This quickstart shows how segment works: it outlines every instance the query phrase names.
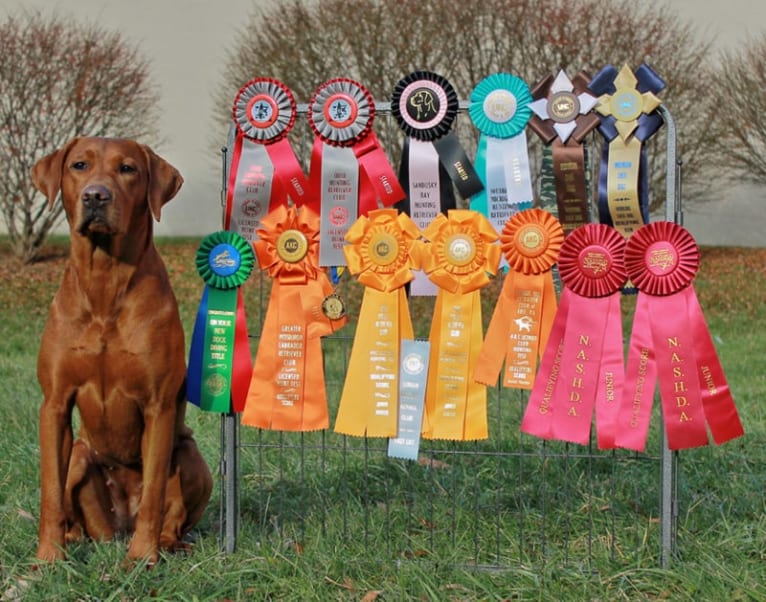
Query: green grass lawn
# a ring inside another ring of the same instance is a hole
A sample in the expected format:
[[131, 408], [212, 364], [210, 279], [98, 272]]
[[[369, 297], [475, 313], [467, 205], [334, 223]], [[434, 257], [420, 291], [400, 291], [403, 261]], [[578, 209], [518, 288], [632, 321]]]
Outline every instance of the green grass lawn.
[[[640, 456], [618, 453], [617, 458], [586, 454], [576, 446], [545, 444], [517, 433], [523, 397], [490, 392], [491, 438], [481, 443], [430, 445], [420, 464], [386, 459], [381, 441], [338, 437], [333, 432], [289, 436], [242, 428], [241, 481], [241, 529], [234, 554], [223, 553], [219, 536], [220, 491], [217, 487], [190, 554], [167, 556], [154, 570], [121, 568], [126, 542], [70, 546], [68, 561], [37, 569], [34, 561], [39, 503], [37, 421], [40, 394], [35, 374], [37, 347], [46, 312], [62, 270], [66, 241], [53, 241], [46, 260], [27, 267], [15, 263], [0, 240], [1, 289], [0, 376], [5, 385], [0, 402], [4, 419], [0, 442], [0, 599], [49, 600], [416, 600], [766, 600], [766, 447], [766, 421], [762, 401], [766, 396], [766, 373], [761, 364], [766, 354], [766, 249], [705, 249], [696, 288], [745, 427], [744, 439], [679, 453], [677, 556], [665, 570], [658, 564], [656, 445]], [[185, 328], [190, 332], [201, 288], [193, 263], [197, 241], [160, 241], [180, 304]], [[218, 473], [221, 418], [189, 408], [188, 420], [211, 467]], [[328, 393], [336, 400], [342, 381], [345, 342], [327, 341]], [[261, 319], [264, 293], [254, 277], [245, 286], [252, 331]], [[427, 329], [429, 305], [419, 301], [413, 304], [416, 328]], [[347, 284], [352, 312], [358, 305], [358, 289]], [[495, 286], [486, 292], [485, 322], [489, 317]], [[624, 311], [628, 321], [633, 300], [625, 298]]]

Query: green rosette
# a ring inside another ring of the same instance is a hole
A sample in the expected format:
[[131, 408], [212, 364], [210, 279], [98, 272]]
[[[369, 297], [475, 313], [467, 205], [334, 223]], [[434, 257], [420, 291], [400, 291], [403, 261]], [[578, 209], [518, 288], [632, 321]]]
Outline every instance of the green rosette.
[[239, 234], [229, 231], [219, 231], [204, 238], [197, 252], [195, 261], [198, 272], [206, 284], [195, 322], [190, 351], [187, 375], [187, 399], [205, 411], [230, 412], [234, 400], [234, 407], [241, 407], [247, 392], [251, 367], [244, 311], [239, 288], [248, 278], [255, 266], [255, 255], [249, 243]]
[[529, 104], [534, 100], [527, 84], [520, 78], [507, 73], [497, 73], [488, 76], [479, 82], [470, 94], [469, 114], [474, 124], [482, 134], [501, 139], [510, 138], [522, 132], [526, 126], [532, 114]]

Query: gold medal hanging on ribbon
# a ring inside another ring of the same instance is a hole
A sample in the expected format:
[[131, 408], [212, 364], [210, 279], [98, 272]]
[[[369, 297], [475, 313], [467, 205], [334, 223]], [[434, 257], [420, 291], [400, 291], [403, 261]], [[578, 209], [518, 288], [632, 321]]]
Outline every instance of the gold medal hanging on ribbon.
[[342, 327], [347, 321], [342, 303], [337, 297], [325, 272], [318, 265], [319, 217], [307, 207], [302, 208], [278, 206], [263, 219], [254, 248], [260, 267], [273, 278], [271, 294], [258, 348], [242, 420], [245, 425], [276, 430], [305, 431], [324, 429], [329, 426], [321, 342], [320, 338]]
[[494, 244], [498, 236], [488, 219], [478, 212], [470, 210], [450, 210], [447, 216], [440, 214], [423, 233], [427, 242], [417, 244], [422, 268], [439, 288], [437, 295], [430, 333], [431, 350], [423, 431], [423, 437], [432, 439], [473, 440], [488, 438], [486, 407], [487, 395], [485, 385], [475, 382], [473, 377], [482, 344], [482, 322], [480, 289], [490, 282], [489, 274], [495, 275], [501, 256], [501, 248]]
[[420, 230], [408, 216], [393, 209], [377, 209], [369, 212], [367, 217], [362, 216], [352, 225], [345, 237], [348, 244], [343, 248], [349, 270], [365, 288], [356, 331], [335, 425], [336, 432], [348, 435], [378, 437], [396, 437], [398, 424], [398, 378], [400, 340], [413, 338], [413, 329], [404, 285], [413, 279], [413, 269], [417, 269], [411, 253], [414, 243], [421, 235]]
[[489, 386], [495, 384], [504, 360], [503, 386], [524, 389], [532, 389], [538, 361], [545, 349], [557, 308], [556, 299], [551, 269], [557, 260], [565, 236], [561, 224], [552, 214], [540, 209], [529, 209], [516, 214], [507, 221], [500, 236], [501, 248], [509, 265], [509, 271], [506, 277], [485, 338], [474, 375], [474, 380]]
[[619, 72], [611, 65], [605, 66], [590, 82], [589, 89], [600, 96], [596, 110], [602, 117], [598, 129], [605, 139], [599, 177], [598, 196], [599, 217], [601, 222], [615, 227], [626, 238], [649, 220], [649, 200], [647, 160], [644, 142], [658, 130], [663, 121], [657, 110], [662, 101], [655, 95], [665, 87], [665, 83], [649, 66], [642, 64], [634, 72], [625, 64]]

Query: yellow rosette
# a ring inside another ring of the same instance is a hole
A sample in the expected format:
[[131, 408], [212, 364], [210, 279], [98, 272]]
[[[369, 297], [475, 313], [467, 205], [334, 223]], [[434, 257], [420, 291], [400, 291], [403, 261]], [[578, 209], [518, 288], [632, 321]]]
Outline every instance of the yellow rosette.
[[327, 312], [328, 299], [333, 299], [333, 288], [325, 272], [318, 265], [319, 217], [309, 208], [278, 206], [262, 219], [254, 249], [261, 269], [268, 272], [273, 281], [270, 299], [262, 330], [242, 421], [244, 425], [277, 430], [306, 431], [328, 428], [329, 424], [322, 355], [321, 338], [343, 326], [347, 320], [344, 314]]
[[365, 288], [357, 327], [335, 425], [336, 432], [348, 435], [378, 437], [397, 437], [399, 351], [401, 339], [413, 339], [413, 329], [404, 285], [413, 279], [412, 269], [418, 269], [411, 253], [414, 244], [421, 234], [420, 230], [408, 216], [393, 209], [377, 209], [359, 218], [348, 231], [345, 237], [347, 244], [343, 249], [349, 270]]
[[474, 377], [477, 382], [493, 386], [505, 359], [505, 370], [502, 380], [503, 386], [532, 390], [537, 364], [545, 348], [556, 312], [557, 307], [551, 269], [556, 262], [565, 236], [560, 222], [551, 214], [541, 209], [529, 209], [518, 213], [507, 221], [500, 236], [501, 248], [510, 268], [505, 280], [482, 347]]
[[501, 256], [501, 248], [494, 243], [499, 237], [491, 224], [483, 215], [473, 210], [456, 210], [448, 211], [448, 216], [440, 214], [424, 232], [425, 240], [418, 245], [421, 267], [439, 288], [430, 332], [431, 349], [424, 421], [422, 433], [425, 438], [436, 439], [467, 440], [485, 439], [488, 435], [486, 408], [486, 387], [474, 381], [473, 377], [482, 343], [482, 325], [480, 289], [490, 282], [489, 274], [495, 275]]

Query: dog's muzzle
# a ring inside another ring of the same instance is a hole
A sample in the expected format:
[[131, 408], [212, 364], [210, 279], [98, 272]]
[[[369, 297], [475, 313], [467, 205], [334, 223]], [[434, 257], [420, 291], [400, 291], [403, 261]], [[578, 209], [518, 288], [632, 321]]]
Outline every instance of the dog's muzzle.
[[106, 186], [98, 184], [93, 184], [85, 187], [81, 192], [80, 199], [82, 206], [82, 217], [79, 230], [83, 234], [90, 232], [99, 232], [104, 233], [109, 232], [110, 228], [108, 217], [108, 210], [112, 203], [113, 199], [112, 193]]

